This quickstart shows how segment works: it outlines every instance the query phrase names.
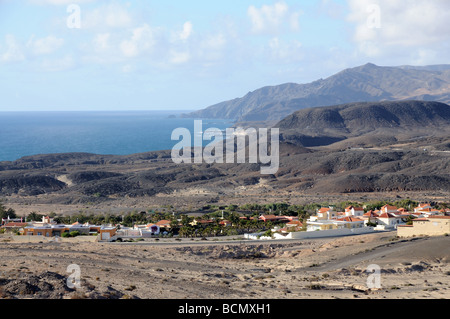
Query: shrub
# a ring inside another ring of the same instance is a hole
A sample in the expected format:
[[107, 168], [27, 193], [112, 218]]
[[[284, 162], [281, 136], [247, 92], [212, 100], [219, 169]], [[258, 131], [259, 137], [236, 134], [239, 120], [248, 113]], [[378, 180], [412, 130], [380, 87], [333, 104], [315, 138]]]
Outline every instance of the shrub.
[[73, 231], [69, 233], [70, 235], [70, 237], [76, 237], [80, 235], [80, 232], [78, 231]]
[[268, 230], [262, 234], [264, 235], [262, 236], [268, 237], [272, 237], [273, 235], [273, 233], [270, 229]]

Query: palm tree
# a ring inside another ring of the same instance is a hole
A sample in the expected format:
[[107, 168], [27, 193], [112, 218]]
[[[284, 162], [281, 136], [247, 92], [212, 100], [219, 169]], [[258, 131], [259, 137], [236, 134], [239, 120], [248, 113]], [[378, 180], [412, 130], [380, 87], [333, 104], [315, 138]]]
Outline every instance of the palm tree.
[[4, 206], [2, 202], [0, 200], [0, 217], [1, 219], [10, 217], [11, 218], [15, 218], [17, 217], [15, 211], [13, 209], [9, 208], [8, 209]]
[[31, 212], [26, 218], [27, 221], [41, 221], [43, 216], [39, 214], [38, 214], [35, 212]]

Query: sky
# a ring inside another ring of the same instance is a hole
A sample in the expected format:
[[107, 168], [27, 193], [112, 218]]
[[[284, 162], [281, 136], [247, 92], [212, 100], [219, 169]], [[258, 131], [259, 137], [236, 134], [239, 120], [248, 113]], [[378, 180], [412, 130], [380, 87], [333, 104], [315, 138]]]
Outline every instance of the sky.
[[0, 111], [100, 111], [133, 110], [198, 110], [223, 101], [240, 97], [261, 87], [286, 83], [307, 83], [330, 76], [346, 68], [355, 67], [369, 62], [384, 66], [448, 64], [450, 60], [450, 1], [446, 0], [220, 0], [137, 0], [123, 1], [101, 0], [0, 0]]

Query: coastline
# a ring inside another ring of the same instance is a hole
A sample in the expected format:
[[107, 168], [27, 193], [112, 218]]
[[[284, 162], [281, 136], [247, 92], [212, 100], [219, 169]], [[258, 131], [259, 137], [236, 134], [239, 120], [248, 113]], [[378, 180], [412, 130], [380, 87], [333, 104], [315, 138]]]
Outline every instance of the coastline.
[[[163, 110], [146, 111], [42, 111], [0, 112], [0, 126], [2, 126], [2, 139], [0, 143], [0, 162], [13, 162], [25, 157], [30, 157], [38, 155], [76, 153], [88, 153], [98, 155], [120, 155], [124, 156], [142, 153], [169, 150], [175, 145], [176, 141], [171, 140], [172, 130], [184, 126], [193, 132], [194, 119], [180, 117], [183, 111]], [[216, 127], [224, 129], [233, 125], [234, 121], [227, 119], [203, 119], [204, 128]]]

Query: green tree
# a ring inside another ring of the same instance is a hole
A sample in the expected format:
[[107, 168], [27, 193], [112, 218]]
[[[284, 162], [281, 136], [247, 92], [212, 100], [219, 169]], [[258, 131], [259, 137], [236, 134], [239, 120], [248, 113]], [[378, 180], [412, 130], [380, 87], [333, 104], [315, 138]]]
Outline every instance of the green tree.
[[238, 214], [234, 212], [231, 213], [227, 216], [228, 220], [232, 222], [233, 225], [238, 225], [240, 221], [240, 218]]
[[404, 199], [399, 201], [394, 202], [394, 206], [398, 207], [399, 208], [401, 207], [406, 209], [409, 210], [413, 210], [419, 203], [415, 201], [408, 199]]
[[188, 215], [183, 214], [181, 217], [181, 225], [185, 227], [189, 227], [191, 222], [193, 221], [193, 218], [188, 216]]
[[366, 209], [367, 211], [374, 210], [378, 210], [385, 205], [393, 205], [393, 203], [386, 201], [374, 201], [376, 202], [371, 202], [366, 204]]
[[4, 202], [0, 201], [0, 217], [1, 219], [10, 217], [11, 218], [17, 218], [16, 214], [14, 210], [10, 208], [6, 208], [3, 203]]
[[194, 235], [195, 231], [194, 227], [190, 226], [182, 226], [179, 231], [179, 232], [180, 237], [192, 237]]
[[33, 221], [42, 221], [43, 215], [39, 214], [35, 213], [37, 212], [32, 212], [26, 217], [26, 221], [32, 222]]
[[66, 224], [70, 223], [70, 217], [56, 216], [52, 219], [58, 224]]
[[170, 226], [172, 230], [178, 229], [179, 227], [179, 223], [177, 219], [172, 219], [170, 223]]
[[417, 218], [414, 216], [409, 215], [406, 220], [406, 225], [413, 225], [413, 220]]
[[266, 231], [261, 235], [267, 237], [272, 237], [273, 233], [270, 229]]

